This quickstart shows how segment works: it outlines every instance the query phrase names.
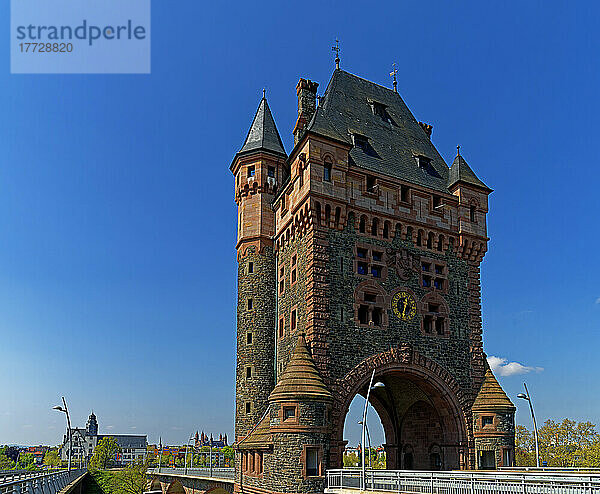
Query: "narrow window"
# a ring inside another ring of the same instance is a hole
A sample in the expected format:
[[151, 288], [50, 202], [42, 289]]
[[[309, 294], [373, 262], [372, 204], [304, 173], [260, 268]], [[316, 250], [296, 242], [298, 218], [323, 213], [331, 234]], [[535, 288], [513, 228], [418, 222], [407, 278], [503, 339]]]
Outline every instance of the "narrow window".
[[437, 195], [433, 195], [433, 205], [434, 209], [438, 208], [438, 212], [440, 208], [441, 209], [442, 202], [442, 198], [441, 197]]
[[368, 322], [368, 306], [364, 305], [360, 305], [358, 311], [358, 318], [360, 323], [363, 324], [367, 324]]
[[320, 202], [317, 202], [316, 204], [316, 208], [317, 224], [320, 225], [321, 225], [321, 206]]
[[247, 299], [247, 306], [248, 310], [252, 310], [253, 308], [253, 300], [254, 299], [251, 298]]
[[483, 416], [482, 419], [482, 427], [494, 425], [493, 424], [493, 417], [491, 416]]
[[295, 283], [297, 279], [297, 271], [296, 266], [297, 260], [297, 256], [298, 255], [294, 254], [291, 259], [291, 284]]
[[383, 237], [384, 239], [388, 239], [389, 237], [389, 222], [385, 222], [384, 224], [383, 231]]
[[372, 254], [373, 261], [377, 261], [379, 262], [381, 261], [383, 256], [383, 252], [375, 251], [373, 251]]
[[436, 263], [435, 268], [435, 273], [438, 274], [443, 274], [444, 267], [441, 265], [437, 265]]
[[247, 343], [248, 345], [252, 345], [253, 339], [253, 333], [251, 332], [247, 332]]
[[251, 402], [246, 402], [245, 405], [246, 414], [250, 414], [251, 412]]
[[429, 276], [423, 276], [423, 284], [422, 282], [423, 287], [427, 287], [425, 288], [431, 287], [431, 277]]
[[340, 257], [340, 271], [343, 275], [344, 271], [344, 258], [342, 257]]
[[371, 235], [376, 236], [377, 236], [378, 232], [378, 220], [377, 218], [373, 218], [372, 222], [371, 231]]
[[335, 226], [338, 227], [340, 226], [341, 212], [341, 208], [339, 207], [337, 207], [335, 211]]
[[361, 233], [365, 233], [366, 229], [366, 219], [364, 216], [360, 218], [359, 231]]
[[442, 252], [443, 250], [443, 246], [444, 236], [442, 235], [440, 235], [438, 239], [437, 248], [438, 251]]
[[319, 476], [318, 453], [318, 449], [313, 447], [306, 447], [306, 475], [310, 477], [311, 476]]
[[248, 366], [247, 368], [246, 366], [246, 377], [247, 379], [251, 379], [252, 377], [252, 367]]
[[325, 208], [325, 225], [329, 227], [330, 225], [331, 208], [330, 205], [326, 205]]
[[367, 249], [361, 248], [357, 248], [357, 257], [366, 259], [368, 251]]
[[297, 312], [295, 308], [291, 313], [291, 330], [292, 332], [296, 330], [297, 318]]
[[382, 314], [381, 308], [377, 307], [375, 307], [372, 312], [372, 323], [376, 326], [381, 326]]
[[418, 246], [422, 246], [422, 231], [419, 230], [417, 235], [417, 239], [416, 244]]
[[373, 265], [371, 268], [371, 273], [373, 277], [377, 278], [381, 278], [382, 274], [382, 270], [381, 266]]
[[426, 272], [430, 272], [431, 268], [431, 264], [429, 263], [422, 262], [422, 271]]
[[331, 163], [327, 162], [324, 165], [324, 177], [323, 175], [324, 181], [330, 182], [331, 181], [332, 165]]
[[471, 222], [475, 222], [476, 220], [476, 207], [475, 205], [471, 205], [470, 208], [470, 220]]
[[375, 177], [369, 176], [367, 176], [366, 181], [366, 188], [367, 192], [371, 193], [375, 193], [377, 189], [376, 188], [376, 181]]
[[304, 184], [304, 168], [303, 170], [301, 163], [298, 167], [299, 185], [300, 188], [302, 188]]
[[435, 325], [436, 333], [441, 336], [445, 335], [444, 334], [444, 329], [445, 323], [444, 325], [445, 320], [444, 317], [442, 317], [438, 316], [435, 320]]
[[358, 262], [357, 265], [357, 273], [362, 275], [366, 275], [368, 271], [368, 264], [364, 262]]
[[401, 195], [401, 201], [405, 203], [408, 203], [410, 200], [410, 195], [409, 197], [410, 192], [410, 188], [404, 185], [401, 185], [400, 191]]
[[424, 317], [424, 332], [431, 335], [433, 323], [433, 319], [432, 316], [427, 315], [425, 316]]
[[268, 177], [273, 178], [275, 178], [275, 168], [273, 166], [269, 166], [268, 169]]
[[254, 272], [254, 264], [253, 262], [249, 262], [248, 265], [248, 273], [251, 274]]
[[285, 286], [285, 267], [281, 265], [280, 270], [279, 289], [279, 293], [280, 295], [283, 294]]
[[279, 320], [279, 337], [280, 339], [283, 338], [284, 334], [284, 319], [282, 316]]
[[444, 288], [444, 280], [439, 278], [435, 278], [434, 281], [434, 287], [439, 290], [443, 290]]
[[248, 167], [248, 177], [254, 177], [255, 175], [255, 166], [253, 165], [249, 166]]
[[284, 421], [292, 419], [294, 419], [296, 415], [296, 407], [292, 406], [284, 406], [283, 409], [283, 417]]
[[281, 206], [282, 214], [287, 210], [286, 207], [286, 196], [284, 192], [281, 197]]
[[433, 237], [434, 237], [433, 233], [430, 232], [428, 235], [427, 242], [427, 248], [430, 249], [432, 248], [433, 244]]
[[342, 306], [340, 309], [340, 322], [344, 322], [344, 309]]

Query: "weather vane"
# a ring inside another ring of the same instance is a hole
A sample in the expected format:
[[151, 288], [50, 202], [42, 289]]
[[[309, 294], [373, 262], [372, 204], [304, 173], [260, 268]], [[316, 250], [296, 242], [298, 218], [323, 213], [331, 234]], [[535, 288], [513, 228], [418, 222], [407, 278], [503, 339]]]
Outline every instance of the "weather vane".
[[393, 86], [394, 92], [397, 92], [397, 77], [396, 79], [397, 72], [396, 63], [393, 63], [393, 69], [391, 73], [390, 71], [390, 76], [393, 77]]
[[457, 145], [457, 156], [460, 156], [460, 145]]
[[339, 44], [339, 39], [336, 38], [335, 41], [335, 46], [332, 47], [332, 51], [336, 53], [335, 64], [336, 62], [336, 69], [338, 69], [340, 68], [340, 64], [339, 51], [340, 51]]

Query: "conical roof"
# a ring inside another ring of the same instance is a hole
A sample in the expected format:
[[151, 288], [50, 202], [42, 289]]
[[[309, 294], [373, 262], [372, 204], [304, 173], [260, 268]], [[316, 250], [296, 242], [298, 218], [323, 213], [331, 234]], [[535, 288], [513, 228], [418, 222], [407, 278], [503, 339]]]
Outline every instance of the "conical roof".
[[313, 360], [305, 340], [304, 335], [301, 335], [286, 367], [279, 381], [272, 392], [269, 398], [270, 401], [275, 401], [296, 400], [305, 399], [317, 401], [332, 401], [333, 397], [321, 377]]
[[479, 179], [461, 155], [458, 152], [450, 169], [448, 184], [448, 189], [459, 182], [460, 182], [479, 187], [491, 192], [492, 190]]
[[490, 368], [488, 367], [485, 374], [484, 381], [480, 390], [472, 407], [472, 411], [491, 410], [514, 410], [516, 409], [514, 405], [503, 390], [496, 379]]
[[265, 96], [261, 100], [253, 121], [243, 146], [238, 154], [259, 150], [265, 150], [287, 156], [283, 145], [270, 109]]

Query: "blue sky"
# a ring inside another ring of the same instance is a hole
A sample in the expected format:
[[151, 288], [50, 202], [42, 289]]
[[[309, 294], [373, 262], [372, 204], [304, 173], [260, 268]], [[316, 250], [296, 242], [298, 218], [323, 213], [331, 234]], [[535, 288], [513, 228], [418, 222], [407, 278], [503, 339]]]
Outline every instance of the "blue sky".
[[[153, 1], [152, 75], [9, 75], [9, 2], [0, 3], [4, 43], [0, 47], [0, 276], [0, 443], [55, 444], [61, 440], [64, 417], [50, 409], [65, 394], [71, 407], [73, 422], [83, 425], [91, 409], [97, 413], [101, 432], [148, 433], [150, 441], [183, 442], [195, 430], [233, 432], [235, 297], [235, 208], [229, 163], [243, 141], [264, 88], [288, 151], [297, 110], [295, 86], [300, 76], [319, 81], [321, 94], [333, 70], [332, 41], [340, 38], [342, 68], [387, 86], [392, 62], [398, 65], [398, 90], [417, 118], [434, 124], [433, 142], [450, 163], [458, 143], [466, 160], [492, 189], [488, 222], [491, 241], [482, 269], [484, 340], [487, 354], [544, 370], [498, 377], [512, 398], [527, 380], [541, 421], [566, 417], [600, 423], [600, 395], [597, 390], [600, 313], [598, 201], [600, 112], [597, 26], [600, 8], [592, 2], [376, 2], [269, 3], [163, 2]], [[529, 426], [528, 410], [520, 404], [516, 421]]]

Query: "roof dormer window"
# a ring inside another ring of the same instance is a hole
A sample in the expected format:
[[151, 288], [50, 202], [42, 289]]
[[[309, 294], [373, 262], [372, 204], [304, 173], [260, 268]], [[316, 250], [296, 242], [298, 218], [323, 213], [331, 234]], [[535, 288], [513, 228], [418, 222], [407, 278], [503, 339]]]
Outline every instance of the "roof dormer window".
[[393, 122], [388, 112], [387, 113], [386, 105], [382, 103], [375, 101], [371, 100], [370, 103], [371, 109], [373, 114], [380, 117], [384, 121], [388, 123], [393, 124]]
[[427, 157], [422, 155], [418, 155], [417, 157], [416, 155], [417, 162], [419, 167], [425, 170], [428, 170], [431, 165], [431, 159]]
[[368, 138], [365, 136], [358, 134], [352, 134], [354, 146], [361, 149], [365, 151], [368, 149]]

